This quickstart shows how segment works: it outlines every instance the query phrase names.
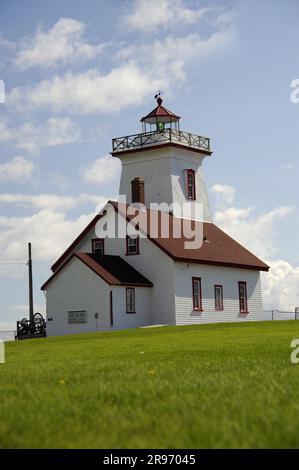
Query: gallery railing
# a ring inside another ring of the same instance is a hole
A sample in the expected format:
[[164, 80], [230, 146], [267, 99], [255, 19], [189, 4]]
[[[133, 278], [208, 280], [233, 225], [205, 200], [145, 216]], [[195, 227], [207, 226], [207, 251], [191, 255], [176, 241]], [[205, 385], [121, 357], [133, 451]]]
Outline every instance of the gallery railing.
[[168, 128], [161, 131], [157, 131], [137, 134], [115, 138], [112, 141], [113, 152], [123, 151], [140, 148], [151, 145], [167, 143], [170, 142], [177, 143], [205, 151], [210, 151], [210, 139], [206, 137], [200, 136], [176, 129], [172, 129]]

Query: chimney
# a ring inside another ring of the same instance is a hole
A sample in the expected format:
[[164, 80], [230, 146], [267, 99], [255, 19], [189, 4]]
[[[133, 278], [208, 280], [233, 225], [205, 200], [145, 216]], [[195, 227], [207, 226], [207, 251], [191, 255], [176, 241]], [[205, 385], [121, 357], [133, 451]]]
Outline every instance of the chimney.
[[140, 203], [144, 204], [145, 203], [144, 192], [144, 178], [140, 177], [135, 177], [131, 182], [132, 202], [133, 203]]

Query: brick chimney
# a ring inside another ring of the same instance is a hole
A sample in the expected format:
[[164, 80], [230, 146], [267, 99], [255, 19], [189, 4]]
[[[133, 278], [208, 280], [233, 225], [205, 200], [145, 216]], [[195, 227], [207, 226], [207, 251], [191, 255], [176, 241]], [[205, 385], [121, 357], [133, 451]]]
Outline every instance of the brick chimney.
[[145, 203], [144, 190], [144, 178], [140, 177], [135, 177], [131, 182], [132, 204], [133, 203], [140, 203], [144, 204]]

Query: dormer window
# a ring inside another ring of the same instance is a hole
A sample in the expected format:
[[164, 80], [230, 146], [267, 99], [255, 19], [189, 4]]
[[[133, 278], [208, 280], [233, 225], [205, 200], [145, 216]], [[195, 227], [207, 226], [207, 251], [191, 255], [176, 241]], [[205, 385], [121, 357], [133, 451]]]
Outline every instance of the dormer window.
[[96, 255], [103, 255], [104, 253], [104, 239], [98, 238], [92, 240], [92, 253]]
[[135, 255], [139, 254], [139, 237], [131, 237], [127, 236], [126, 241], [126, 254], [129, 255]]
[[187, 195], [187, 199], [194, 200], [196, 199], [195, 177], [195, 171], [192, 169], [187, 169], [186, 172], [186, 177]]

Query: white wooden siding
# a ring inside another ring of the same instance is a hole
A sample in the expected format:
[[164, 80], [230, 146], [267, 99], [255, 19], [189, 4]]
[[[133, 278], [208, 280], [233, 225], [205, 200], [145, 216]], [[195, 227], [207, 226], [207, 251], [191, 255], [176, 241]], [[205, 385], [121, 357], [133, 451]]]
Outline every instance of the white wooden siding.
[[[148, 239], [140, 238], [140, 254], [126, 256], [126, 238], [105, 238], [105, 254], [119, 255], [154, 284], [152, 288], [135, 287], [136, 301], [136, 314], [126, 314], [125, 287], [108, 285], [80, 261], [74, 258], [57, 276], [47, 288], [47, 315], [55, 320], [48, 323], [48, 335], [110, 329], [110, 306], [109, 291], [113, 291], [113, 308], [114, 324], [113, 329], [143, 326], [151, 324], [189, 324], [219, 322], [261, 320], [262, 306], [260, 275], [258, 271], [198, 264], [175, 262]], [[202, 277], [202, 294], [203, 312], [193, 312], [192, 295], [192, 277]], [[245, 315], [239, 313], [238, 281], [246, 281], [249, 313]], [[67, 325], [67, 312], [72, 310], [86, 310], [88, 314], [88, 324]], [[214, 284], [223, 285], [224, 311], [215, 311]], [[93, 228], [75, 250], [91, 252], [91, 239], [97, 236]], [[95, 312], [99, 313], [99, 320], [94, 319]]]
[[[113, 329], [118, 329], [144, 326], [152, 324], [150, 313], [150, 294], [151, 288], [141, 287], [135, 287], [135, 300], [136, 314], [126, 314], [126, 287], [122, 286], [110, 286], [79, 260], [75, 258], [68, 263], [50, 284], [47, 289], [47, 319], [52, 318], [52, 321], [47, 321], [47, 336], [110, 330], [110, 291], [112, 291], [113, 305]], [[80, 311], [83, 310], [87, 312], [87, 323], [75, 324], [68, 324], [68, 311]], [[95, 313], [99, 315], [95, 319]]]
[[[147, 206], [151, 203], [166, 203], [169, 205], [173, 203], [179, 204], [182, 208], [183, 203], [187, 202], [195, 204], [186, 198], [186, 181], [185, 170], [190, 167], [195, 171], [196, 189], [196, 202], [203, 204], [203, 221], [211, 222], [211, 217], [207, 192], [203, 178], [202, 169], [202, 162], [206, 155], [195, 152], [189, 150], [166, 147], [165, 149], [151, 150], [144, 152], [137, 152], [132, 155], [126, 155], [121, 158], [122, 166], [122, 170], [119, 194], [127, 196], [127, 202], [131, 204], [131, 181], [136, 177], [143, 177], [145, 184], [145, 203]], [[181, 212], [177, 213], [174, 209], [174, 216], [180, 216]]]
[[[222, 322], [255, 321], [262, 319], [262, 303], [260, 274], [258, 271], [217, 266], [188, 264], [179, 262], [175, 262], [175, 287], [176, 325]], [[203, 312], [199, 312], [193, 311], [192, 288], [192, 277], [200, 277], [202, 286], [202, 300]], [[246, 281], [247, 285], [248, 310], [249, 314], [240, 314], [239, 308], [238, 281]], [[219, 284], [223, 286], [224, 311], [215, 311], [214, 284]]]
[[135, 313], [129, 314], [126, 313], [126, 287], [120, 286], [112, 286], [113, 306], [113, 329], [118, 329], [131, 328], [150, 325], [151, 324], [150, 307], [150, 294], [151, 288], [141, 287], [135, 287]]
[[[109, 285], [104, 281], [78, 259], [74, 258], [67, 264], [50, 284], [47, 289], [47, 319], [52, 318], [52, 321], [47, 321], [47, 336], [87, 332], [102, 330], [110, 328], [109, 305]], [[86, 310], [88, 319], [87, 323], [77, 324], [68, 324], [68, 311]], [[98, 319], [95, 318], [95, 313], [98, 313]]]
[[[211, 217], [208, 196], [203, 176], [202, 163], [204, 157], [199, 154], [194, 154], [188, 151], [182, 151], [179, 149], [173, 149], [173, 158], [171, 158], [171, 163], [172, 197], [173, 201], [182, 205], [187, 202], [192, 206], [196, 203], [203, 203], [203, 221], [207, 222], [211, 222], [212, 218]], [[195, 178], [196, 200], [195, 202], [188, 200], [186, 196], [187, 195], [186, 180], [186, 169], [193, 169], [195, 173]], [[176, 214], [174, 210], [174, 215], [180, 216], [180, 214]]]
[[172, 260], [162, 251], [157, 247], [148, 239], [140, 238], [139, 242], [140, 254], [126, 256], [126, 239], [119, 239], [105, 238], [105, 254], [119, 255], [127, 262], [153, 283], [153, 287], [147, 288], [149, 292], [148, 300], [150, 304], [151, 320], [151, 324], [175, 324], [175, 309], [174, 276], [174, 265]]

